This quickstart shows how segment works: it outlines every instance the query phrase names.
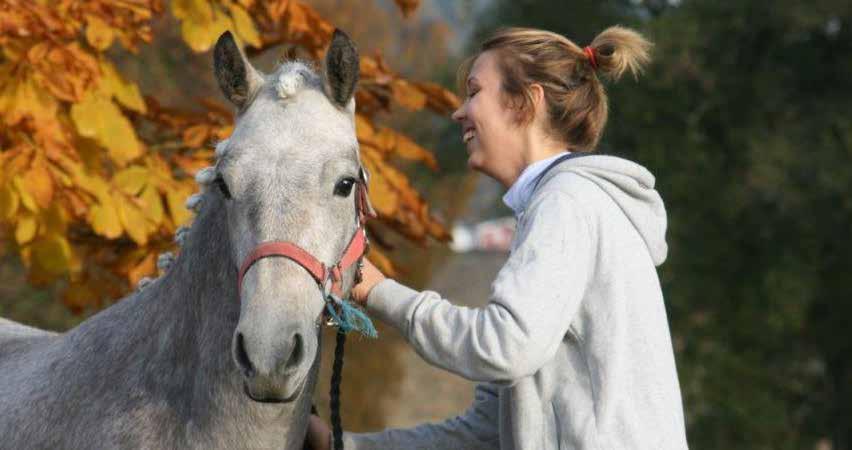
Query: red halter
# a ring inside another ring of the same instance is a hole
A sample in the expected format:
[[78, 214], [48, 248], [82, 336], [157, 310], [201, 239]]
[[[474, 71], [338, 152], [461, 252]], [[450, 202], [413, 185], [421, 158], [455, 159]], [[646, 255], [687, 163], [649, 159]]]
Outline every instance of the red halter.
[[250, 267], [260, 259], [272, 256], [279, 256], [288, 258], [303, 267], [316, 281], [325, 294], [328, 287], [326, 283], [331, 282], [331, 292], [338, 296], [341, 295], [342, 274], [351, 266], [361, 259], [367, 251], [368, 241], [364, 226], [367, 219], [377, 217], [369, 202], [367, 191], [368, 178], [365, 170], [361, 169], [360, 179], [357, 183], [356, 208], [359, 220], [359, 226], [337, 263], [331, 266], [326, 266], [311, 254], [293, 243], [280, 241], [270, 241], [259, 244], [246, 258], [240, 268], [238, 278], [238, 291], [240, 295], [243, 278]]

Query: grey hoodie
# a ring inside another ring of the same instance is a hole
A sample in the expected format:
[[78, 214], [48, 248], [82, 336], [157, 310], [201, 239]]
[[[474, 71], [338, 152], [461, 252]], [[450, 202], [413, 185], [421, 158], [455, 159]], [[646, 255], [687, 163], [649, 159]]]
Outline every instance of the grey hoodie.
[[378, 318], [396, 327], [427, 362], [478, 382], [474, 404], [464, 414], [441, 423], [365, 434], [345, 433], [346, 449], [606, 449], [682, 450], [687, 448], [681, 398], [667, 319], [655, 266], [662, 264], [666, 257], [666, 214], [662, 200], [654, 188], [654, 178], [643, 166], [612, 156], [593, 155], [565, 160], [543, 175], [520, 220], [510, 256], [494, 282], [489, 304], [473, 309], [453, 305], [433, 291], [417, 292], [390, 279], [379, 283], [370, 294], [367, 308]]

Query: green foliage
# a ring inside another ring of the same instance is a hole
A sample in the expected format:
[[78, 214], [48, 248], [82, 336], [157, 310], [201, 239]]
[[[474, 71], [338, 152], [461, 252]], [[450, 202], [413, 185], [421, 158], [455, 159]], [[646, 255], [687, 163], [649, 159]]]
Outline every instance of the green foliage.
[[852, 394], [852, 329], [845, 324], [852, 313], [852, 289], [846, 282], [852, 245], [846, 237], [852, 223], [852, 147], [852, 6], [847, 2], [826, 0], [815, 2], [708, 1], [660, 2], [561, 2], [553, 0], [533, 3], [497, 1], [492, 25], [478, 32], [485, 35], [494, 24], [535, 26], [558, 31], [584, 46], [605, 26], [617, 23], [637, 27], [655, 41], [654, 64], [638, 82], [627, 79], [609, 87], [611, 114], [601, 150], [635, 159], [655, 173], [669, 212], [670, 258], [660, 271], [666, 296], [688, 422], [690, 446], [702, 449], [802, 449], [829, 442], [834, 450], [852, 448]]

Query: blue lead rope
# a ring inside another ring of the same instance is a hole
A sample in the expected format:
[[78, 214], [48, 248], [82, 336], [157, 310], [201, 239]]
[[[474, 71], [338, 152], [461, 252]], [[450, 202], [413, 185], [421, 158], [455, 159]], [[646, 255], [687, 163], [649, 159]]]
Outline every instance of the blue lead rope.
[[[327, 296], [326, 308], [334, 323], [338, 327], [339, 331], [345, 334], [353, 330], [373, 339], [377, 337], [377, 332], [370, 319], [366, 314], [348, 301], [329, 293]], [[335, 307], [339, 307], [339, 313]]]

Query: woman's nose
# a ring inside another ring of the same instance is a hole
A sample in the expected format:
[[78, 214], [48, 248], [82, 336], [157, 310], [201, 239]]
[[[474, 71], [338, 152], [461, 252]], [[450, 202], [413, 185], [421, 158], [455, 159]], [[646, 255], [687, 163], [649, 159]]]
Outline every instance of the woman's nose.
[[452, 120], [457, 121], [455, 122], [460, 122], [465, 119], [463, 108], [464, 110], [464, 105], [461, 105], [457, 110], [453, 112], [451, 116]]

